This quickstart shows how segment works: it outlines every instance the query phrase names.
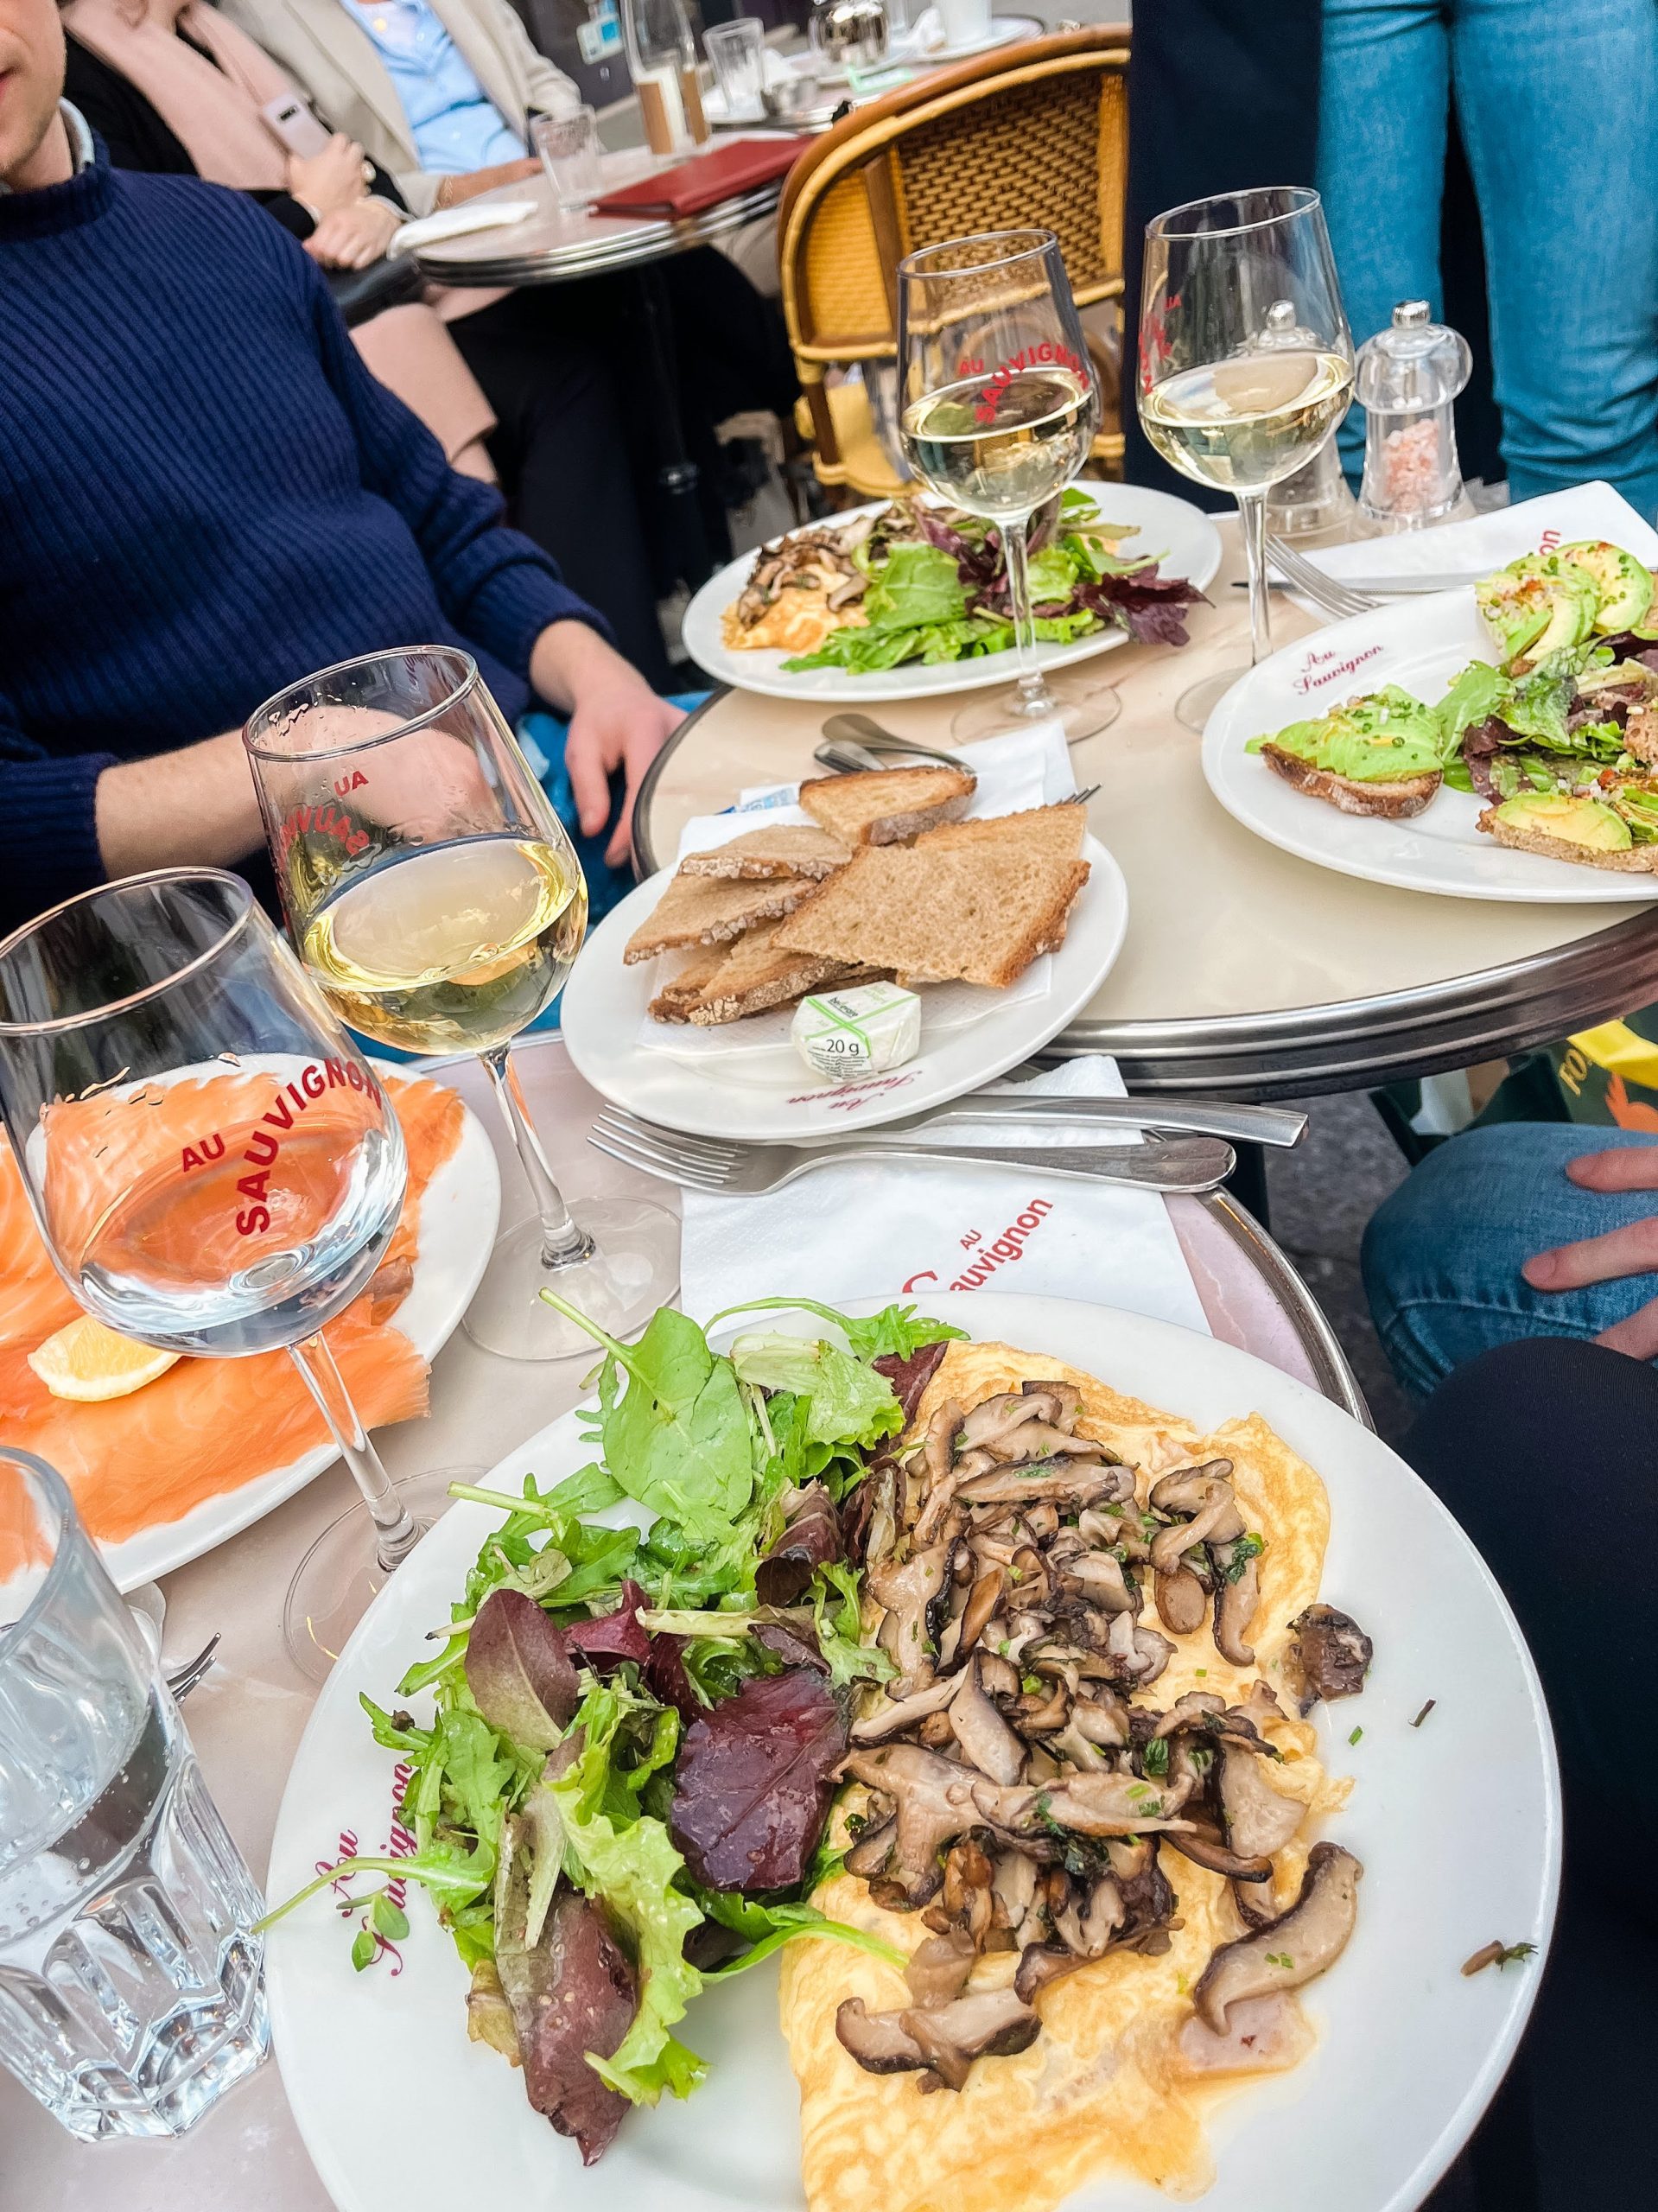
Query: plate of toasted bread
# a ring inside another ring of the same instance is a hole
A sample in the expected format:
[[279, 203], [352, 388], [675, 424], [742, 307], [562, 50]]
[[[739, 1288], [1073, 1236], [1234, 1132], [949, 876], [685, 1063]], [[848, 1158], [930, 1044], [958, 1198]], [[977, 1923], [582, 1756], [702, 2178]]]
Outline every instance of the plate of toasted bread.
[[[1582, 539], [1524, 552], [1473, 586], [1380, 608], [1331, 626], [1265, 659], [1230, 690], [1211, 716], [1204, 736], [1204, 772], [1217, 799], [1247, 828], [1295, 855], [1352, 876], [1442, 895], [1526, 902], [1624, 902], [1658, 896], [1658, 629], [1654, 575], [1642, 556], [1603, 539]], [[1642, 525], [1643, 550], [1658, 543]]]
[[[1116, 959], [1127, 928], [1128, 893], [1115, 861], [1088, 832], [1084, 806], [1076, 799], [994, 815], [973, 813], [979, 785], [967, 770], [927, 766], [823, 778], [801, 785], [798, 806], [720, 817], [677, 864], [644, 882], [594, 930], [565, 989], [562, 1033], [581, 1074], [609, 1098], [651, 1120], [693, 1133], [787, 1141], [880, 1122], [941, 1104], [991, 1080], [1045, 1046], [1091, 999]], [[793, 1016], [802, 1000], [879, 982], [912, 990], [920, 1003], [919, 1046], [900, 1062], [837, 1083], [815, 1071], [792, 1038]]]

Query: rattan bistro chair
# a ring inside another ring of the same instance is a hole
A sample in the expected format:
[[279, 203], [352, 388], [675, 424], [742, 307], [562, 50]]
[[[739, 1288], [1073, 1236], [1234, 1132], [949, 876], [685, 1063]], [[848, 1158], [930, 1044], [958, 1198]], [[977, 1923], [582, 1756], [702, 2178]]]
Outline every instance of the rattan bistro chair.
[[[900, 487], [877, 429], [866, 384], [825, 381], [831, 368], [890, 362], [895, 349], [897, 262], [910, 251], [968, 233], [1036, 224], [1056, 232], [1079, 308], [1120, 298], [1123, 285], [1121, 244], [1127, 155], [1127, 69], [1130, 30], [1121, 24], [1051, 35], [927, 75], [847, 116], [804, 155], [790, 174], [778, 213], [782, 301], [803, 394], [801, 432], [812, 439], [819, 480], [880, 498]], [[1122, 456], [1117, 355], [1105, 345], [1095, 348], [1108, 415], [1094, 454], [1109, 463]]]

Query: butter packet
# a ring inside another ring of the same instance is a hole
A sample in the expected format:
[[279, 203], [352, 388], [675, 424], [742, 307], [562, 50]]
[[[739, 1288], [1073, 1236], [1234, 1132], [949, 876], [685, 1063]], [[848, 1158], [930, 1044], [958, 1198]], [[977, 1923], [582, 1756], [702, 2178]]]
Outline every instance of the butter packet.
[[791, 1034], [794, 1046], [814, 1072], [836, 1082], [850, 1082], [899, 1066], [916, 1056], [920, 1043], [921, 1010], [918, 995], [893, 984], [875, 983], [804, 997], [793, 1014]]

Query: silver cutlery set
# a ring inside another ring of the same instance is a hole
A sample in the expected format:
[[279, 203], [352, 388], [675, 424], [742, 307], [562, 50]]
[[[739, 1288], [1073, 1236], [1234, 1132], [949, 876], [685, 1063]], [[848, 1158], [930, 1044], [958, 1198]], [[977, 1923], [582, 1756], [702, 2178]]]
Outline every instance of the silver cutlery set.
[[[1234, 1170], [1237, 1141], [1291, 1147], [1305, 1134], [1306, 1116], [1284, 1109], [1181, 1100], [1140, 1101], [1097, 1096], [985, 1095], [960, 1100], [938, 1111], [881, 1125], [865, 1136], [835, 1137], [814, 1145], [759, 1144], [683, 1135], [612, 1106], [602, 1110], [588, 1141], [604, 1154], [638, 1171], [689, 1189], [748, 1195], [771, 1192], [821, 1167], [856, 1160], [1016, 1166], [1064, 1178], [1130, 1186], [1168, 1195], [1200, 1194], [1215, 1190]], [[1059, 1145], [926, 1143], [930, 1132], [969, 1122], [1028, 1124], [1045, 1121], [1146, 1131], [1144, 1141]]]

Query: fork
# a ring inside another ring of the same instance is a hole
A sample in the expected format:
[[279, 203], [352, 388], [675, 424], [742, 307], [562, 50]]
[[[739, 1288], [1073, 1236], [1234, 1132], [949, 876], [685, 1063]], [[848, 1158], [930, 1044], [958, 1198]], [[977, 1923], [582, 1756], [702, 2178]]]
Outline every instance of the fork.
[[1381, 601], [1350, 589], [1310, 563], [1281, 537], [1269, 533], [1265, 540], [1268, 559], [1291, 585], [1332, 617], [1341, 619], [1375, 610]]
[[626, 1133], [605, 1121], [591, 1129], [588, 1141], [601, 1153], [632, 1168], [688, 1189], [748, 1194], [767, 1193], [823, 1166], [857, 1160], [984, 1164], [1021, 1166], [1064, 1179], [1121, 1184], [1170, 1194], [1197, 1194], [1215, 1189], [1232, 1171], [1236, 1160], [1232, 1147], [1217, 1138], [1189, 1136], [1112, 1147], [989, 1147], [842, 1141], [813, 1148], [785, 1144], [735, 1145], [633, 1125]]

